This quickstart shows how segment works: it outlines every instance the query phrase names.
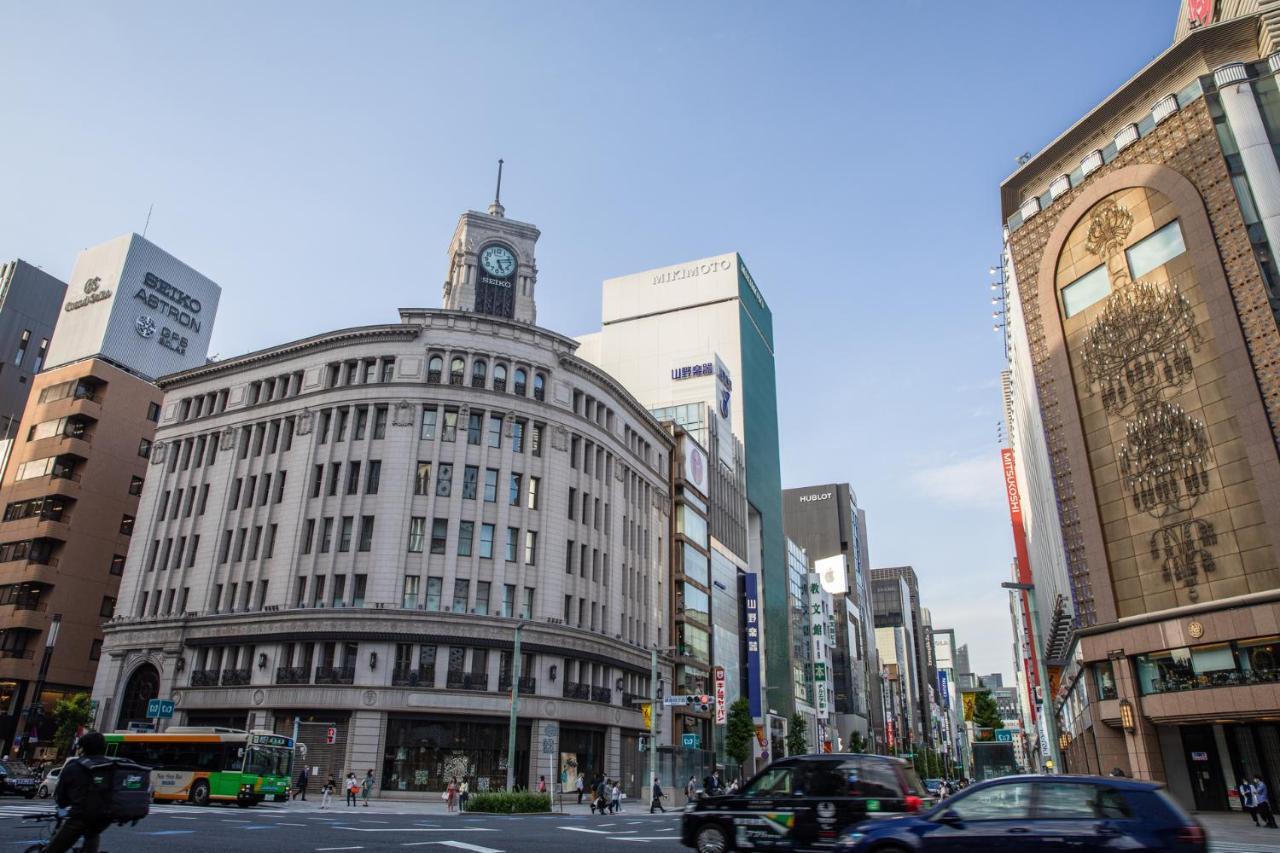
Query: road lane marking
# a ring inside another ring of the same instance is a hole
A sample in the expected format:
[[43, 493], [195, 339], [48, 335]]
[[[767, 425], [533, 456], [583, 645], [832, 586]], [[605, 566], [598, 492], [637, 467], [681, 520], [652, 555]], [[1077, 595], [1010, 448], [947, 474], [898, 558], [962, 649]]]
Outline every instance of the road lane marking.
[[568, 826], [564, 826], [559, 828], [569, 831], [612, 836], [622, 834], [632, 833], [636, 831], [634, 830], [608, 831]]
[[406, 827], [396, 828], [371, 828], [342, 825], [334, 825], [332, 829], [374, 833], [397, 832], [447, 832], [451, 833], [474, 832], [496, 832], [498, 829], [477, 827], [447, 828]]
[[364, 849], [363, 846], [347, 846], [343, 847], [336, 847], [316, 848], [317, 853], [321, 851], [332, 851], [355, 850], [360, 850]]
[[445, 846], [463, 850], [472, 851], [472, 853], [503, 853], [503, 851], [493, 848], [485, 847], [457, 841], [449, 840], [445, 841], [415, 842], [405, 843], [401, 845], [406, 847], [417, 846], [432, 845]]

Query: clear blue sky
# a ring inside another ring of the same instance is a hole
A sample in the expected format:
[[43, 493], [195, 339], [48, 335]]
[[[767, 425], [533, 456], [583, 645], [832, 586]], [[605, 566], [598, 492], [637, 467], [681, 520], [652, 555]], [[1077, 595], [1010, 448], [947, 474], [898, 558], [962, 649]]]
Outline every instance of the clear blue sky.
[[459, 211], [488, 204], [498, 156], [507, 160], [503, 197], [509, 215], [539, 225], [539, 322], [574, 335], [599, 327], [600, 282], [606, 277], [726, 251], [740, 250], [775, 313], [785, 485], [849, 480], [867, 511], [873, 564], [914, 564], [936, 626], [954, 626], [979, 672], [1012, 670], [1005, 580], [1012, 551], [997, 467], [999, 337], [991, 331], [986, 272], [1001, 250], [998, 187], [1021, 151], [1036, 151], [1167, 46], [1172, 36], [1177, 0], [1045, 2], [635, 3], [309, 3], [5, 3], [0, 10], [0, 175], [0, 258], [21, 257], [65, 278], [79, 249], [143, 226], [149, 204], [156, 205], [148, 237], [223, 285], [212, 351], [224, 357], [334, 328], [393, 320], [399, 306], [438, 306], [449, 238]]

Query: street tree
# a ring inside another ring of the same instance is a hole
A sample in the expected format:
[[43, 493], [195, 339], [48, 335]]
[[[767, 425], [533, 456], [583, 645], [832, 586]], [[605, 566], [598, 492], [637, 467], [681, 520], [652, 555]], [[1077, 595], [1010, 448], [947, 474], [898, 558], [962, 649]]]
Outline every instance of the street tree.
[[790, 719], [787, 740], [787, 751], [789, 755], [801, 755], [806, 753], [808, 748], [807, 733], [807, 724], [803, 716], [794, 712]]
[[755, 736], [755, 729], [747, 699], [741, 697], [730, 705], [727, 713], [725, 743], [725, 754], [738, 764], [740, 768], [748, 762], [752, 754], [752, 741]]

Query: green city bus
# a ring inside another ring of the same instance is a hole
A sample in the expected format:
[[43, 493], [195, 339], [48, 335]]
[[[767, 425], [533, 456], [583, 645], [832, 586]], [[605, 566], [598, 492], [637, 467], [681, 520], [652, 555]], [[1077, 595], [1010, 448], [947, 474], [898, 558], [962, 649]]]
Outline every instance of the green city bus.
[[214, 802], [233, 802], [242, 807], [252, 806], [270, 797], [278, 801], [286, 799], [290, 789], [294, 741], [290, 737], [263, 731], [248, 731], [218, 727], [172, 727], [162, 733], [122, 731], [105, 734], [108, 755], [123, 757], [150, 768], [155, 801], [188, 801], [202, 806]]

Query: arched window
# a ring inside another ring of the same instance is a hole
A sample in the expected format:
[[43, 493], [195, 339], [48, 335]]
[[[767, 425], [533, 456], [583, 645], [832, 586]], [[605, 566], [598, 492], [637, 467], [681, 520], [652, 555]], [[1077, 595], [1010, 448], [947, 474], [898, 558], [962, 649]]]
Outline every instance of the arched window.
[[541, 373], [535, 373], [533, 387], [533, 395], [536, 400], [541, 401], [545, 401], [545, 376]]
[[514, 374], [513, 393], [518, 396], [525, 396], [526, 392], [527, 378], [527, 372], [522, 368], [517, 368]]
[[465, 363], [464, 359], [460, 357], [456, 357], [451, 360], [450, 379], [449, 385], [462, 385], [464, 381]]
[[428, 383], [439, 384], [441, 381], [443, 366], [443, 360], [440, 356], [436, 355], [431, 357], [429, 361], [427, 379]]
[[484, 388], [486, 381], [487, 363], [482, 359], [476, 359], [473, 363], [471, 384], [473, 388]]
[[147, 707], [149, 701], [159, 696], [159, 673], [152, 664], [142, 664], [130, 677], [122, 698], [116, 729], [126, 729], [131, 722], [148, 722]]
[[493, 390], [498, 391], [505, 391], [507, 383], [507, 369], [504, 364], [496, 363], [494, 369]]

